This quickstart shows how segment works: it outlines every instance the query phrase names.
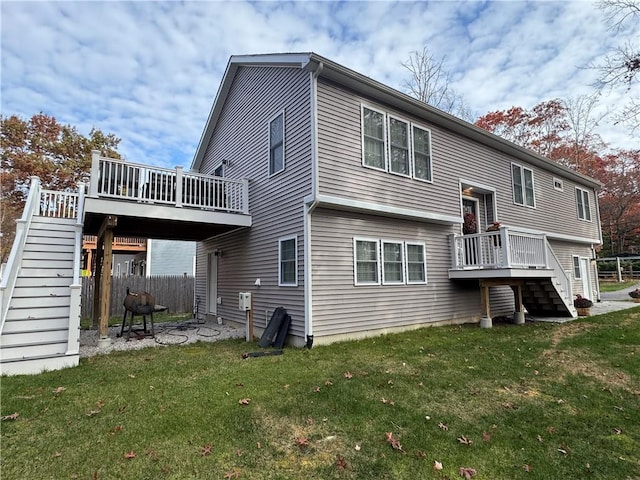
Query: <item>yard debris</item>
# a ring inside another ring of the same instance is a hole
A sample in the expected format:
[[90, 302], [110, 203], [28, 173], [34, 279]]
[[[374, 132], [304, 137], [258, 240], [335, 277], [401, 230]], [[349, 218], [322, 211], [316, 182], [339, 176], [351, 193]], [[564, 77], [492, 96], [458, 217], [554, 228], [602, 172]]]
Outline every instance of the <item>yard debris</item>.
[[463, 435], [462, 436], [457, 438], [458, 442], [465, 445], [470, 445], [474, 442], [472, 440]]
[[353, 374], [348, 371], [345, 371], [347, 372], [343, 372], [345, 373], [343, 374], [346, 379], [351, 379], [353, 378]]
[[13, 414], [2, 416], [1, 419], [3, 421], [11, 420], [15, 420], [19, 417], [19, 413], [18, 412], [14, 412]]
[[236, 469], [236, 470], [225, 473], [224, 478], [227, 479], [232, 479], [232, 478], [236, 479], [240, 478], [240, 471]]
[[449, 427], [445, 424], [442, 422], [441, 421], [438, 425], [439, 428], [444, 431], [448, 431], [449, 429]]
[[523, 467], [524, 471], [529, 472], [530, 472], [534, 469], [528, 464], [524, 464]]
[[437, 471], [441, 471], [443, 468], [443, 467], [442, 463], [438, 461], [434, 461], [433, 469]]
[[492, 433], [484, 431], [482, 435], [482, 439], [485, 443], [486, 442], [490, 441], [492, 437]]
[[58, 395], [67, 389], [65, 387], [59, 386], [53, 391], [54, 395]]
[[124, 458], [131, 459], [136, 457], [136, 453], [133, 451], [131, 451], [124, 454]]
[[474, 469], [470, 467], [460, 467], [459, 472], [460, 476], [464, 476], [466, 480], [470, 480], [470, 478], [476, 475], [477, 471]]
[[296, 446], [300, 447], [298, 448], [303, 448], [309, 446], [309, 441], [307, 437], [299, 437], [295, 439]]
[[387, 432], [386, 435], [386, 439], [393, 449], [402, 451], [403, 450], [401, 445], [398, 439], [394, 437], [392, 432]]
[[204, 456], [211, 454], [213, 447], [214, 446], [210, 443], [203, 446], [200, 451], [201, 455]]
[[238, 401], [238, 403], [241, 405], [249, 405], [249, 404], [251, 400], [250, 398], [243, 398]]
[[347, 464], [345, 460], [342, 456], [338, 455], [336, 459], [336, 465], [339, 470], [343, 470], [347, 469]]

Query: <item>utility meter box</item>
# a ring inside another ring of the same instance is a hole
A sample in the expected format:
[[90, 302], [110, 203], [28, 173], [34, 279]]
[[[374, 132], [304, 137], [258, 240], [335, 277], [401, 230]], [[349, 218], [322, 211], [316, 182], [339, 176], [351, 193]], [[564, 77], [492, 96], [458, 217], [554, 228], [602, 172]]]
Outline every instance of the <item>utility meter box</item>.
[[239, 292], [239, 310], [242, 311], [246, 311], [251, 310], [251, 293], [249, 292]]

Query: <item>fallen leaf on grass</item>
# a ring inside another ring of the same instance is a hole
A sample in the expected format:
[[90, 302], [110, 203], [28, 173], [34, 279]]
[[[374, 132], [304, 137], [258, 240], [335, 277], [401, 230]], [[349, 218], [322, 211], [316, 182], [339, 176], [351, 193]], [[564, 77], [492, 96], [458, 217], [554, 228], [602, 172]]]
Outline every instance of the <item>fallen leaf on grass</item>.
[[53, 391], [54, 395], [58, 395], [64, 391], [66, 390], [66, 388], [61, 386], [59, 387], [58, 387]]
[[313, 425], [314, 423], [314, 419], [312, 417], [308, 417], [306, 420], [306, 424], [309, 425]]
[[552, 426], [548, 426], [546, 429], [547, 432], [550, 433], [550, 434], [555, 432], [555, 428]]
[[316, 393], [320, 393], [321, 390], [319, 386], [316, 386], [314, 392]]
[[213, 445], [209, 443], [203, 446], [200, 451], [201, 455], [204, 456], [211, 454], [213, 447]]
[[433, 469], [437, 471], [439, 471], [443, 469], [443, 467], [442, 463], [438, 461], [434, 461]]
[[19, 413], [18, 412], [14, 412], [13, 414], [2, 416], [1, 419], [3, 421], [11, 420], [15, 420], [19, 417]]
[[485, 430], [482, 435], [482, 439], [485, 443], [486, 442], [490, 441], [492, 437], [492, 433], [486, 432]]
[[561, 448], [558, 448], [557, 450], [564, 455], [567, 455], [568, 453], [565, 449]]
[[399, 441], [399, 440], [394, 437], [392, 432], [387, 432], [386, 435], [386, 439], [393, 449], [399, 450], [402, 451], [402, 447]]
[[512, 403], [508, 402], [503, 402], [502, 405], [504, 408], [509, 409], [514, 409], [514, 405]]
[[343, 374], [346, 379], [351, 379], [353, 378], [353, 374], [348, 371], [345, 371], [347, 372], [343, 372], [345, 373]]
[[134, 374], [129, 374], [129, 376], [128, 374], [129, 378], [135, 379], [136, 377], [136, 375]]
[[459, 472], [460, 476], [464, 476], [466, 480], [470, 480], [471, 477], [475, 476], [478, 472], [474, 469], [469, 467], [460, 467]]
[[261, 442], [256, 442], [256, 447], [259, 449], [263, 448], [261, 446]]
[[132, 451], [124, 454], [124, 458], [131, 459], [136, 457], [136, 455], [134, 451]]
[[325, 386], [332, 386], [333, 384], [334, 383], [329, 380], [326, 380], [325, 382]]
[[543, 438], [541, 435], [537, 435], [537, 437], [536, 437], [539, 442], [542, 443], [543, 443], [544, 439]]
[[105, 404], [103, 400], [98, 400], [96, 403], [97, 408], [99, 409], [103, 408]]
[[618, 428], [614, 428], [613, 431], [616, 435], [621, 435], [622, 433], [622, 429]]
[[427, 455], [424, 451], [420, 450], [416, 450], [414, 454], [416, 458], [426, 458], [427, 456]]
[[338, 455], [338, 456], [336, 459], [336, 465], [339, 470], [346, 470], [347, 468], [347, 464], [345, 460], [342, 456]]
[[123, 405], [119, 407], [117, 411], [117, 414], [122, 414], [127, 408], [127, 406], [125, 405]]
[[458, 442], [465, 445], [470, 445], [474, 442], [471, 440], [464, 435], [462, 436], [457, 438]]
[[249, 404], [251, 400], [250, 398], [241, 398], [238, 403], [241, 405], [249, 405]]
[[303, 448], [309, 446], [309, 441], [307, 437], [299, 437], [295, 439], [295, 441], [296, 445], [300, 448]]
[[236, 450], [236, 455], [238, 456], [242, 456], [244, 452], [243, 450], [239, 449]]
[[529, 472], [531, 472], [533, 470], [531, 466], [527, 464], [524, 464], [523, 467], [524, 471]]
[[224, 478], [226, 479], [230, 479], [234, 478], [236, 479], [240, 478], [240, 471], [238, 470], [233, 470], [235, 471], [230, 471], [226, 473], [225, 472]]
[[54, 458], [58, 458], [62, 456], [62, 454], [60, 452], [56, 451], [53, 455]]
[[439, 428], [444, 431], [448, 431], [449, 429], [449, 427], [445, 424], [441, 422], [438, 425]]
[[361, 450], [361, 446], [358, 444], [356, 444], [354, 448], [356, 451], [360, 451]]
[[98, 410], [91, 410], [87, 412], [84, 414], [88, 417], [91, 417], [96, 415], [100, 413], [100, 411]]

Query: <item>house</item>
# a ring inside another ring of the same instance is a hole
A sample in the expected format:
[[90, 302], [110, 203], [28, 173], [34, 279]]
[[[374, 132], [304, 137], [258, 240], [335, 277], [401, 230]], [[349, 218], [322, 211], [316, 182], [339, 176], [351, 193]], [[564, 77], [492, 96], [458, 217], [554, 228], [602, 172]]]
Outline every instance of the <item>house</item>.
[[239, 308], [239, 293], [247, 293], [257, 335], [279, 305], [292, 316], [289, 344], [309, 345], [434, 325], [474, 322], [489, 328], [495, 315], [512, 314], [515, 323], [524, 323], [524, 314], [576, 317], [573, 296], [599, 297], [594, 250], [602, 241], [596, 191], [601, 184], [314, 53], [231, 56], [189, 171], [140, 164], [93, 154], [89, 185], [80, 187], [78, 193], [42, 190], [37, 177], [33, 177], [23, 215], [17, 222], [16, 238], [0, 283], [0, 367], [3, 374], [29, 373], [78, 365], [82, 251], [82, 235], [96, 235], [93, 320], [99, 325], [99, 346], [108, 344], [109, 288], [114, 257], [114, 238], [134, 237], [197, 242], [195, 276], [200, 315], [242, 325], [252, 316]]
[[195, 242], [190, 241], [152, 239], [148, 239], [144, 260], [142, 260], [142, 264], [146, 266], [146, 276], [159, 276], [180, 275], [193, 276], [195, 268], [195, 260], [196, 246]]
[[243, 324], [246, 314], [238, 309], [238, 292], [252, 292], [255, 326], [264, 327], [275, 307], [284, 306], [292, 316], [291, 343], [322, 343], [436, 324], [479, 322], [490, 327], [492, 315], [515, 313], [516, 322], [523, 322], [523, 306], [532, 314], [576, 316], [571, 297], [577, 292], [592, 299], [598, 296], [593, 248], [601, 243], [597, 197], [598, 182], [562, 166], [314, 53], [231, 56], [196, 152], [191, 169], [207, 175], [223, 171], [225, 177], [248, 180], [252, 227], [234, 229], [197, 244], [196, 295], [205, 300], [206, 314]]
[[[115, 237], [112, 246], [114, 257], [112, 267], [112, 275], [117, 277], [135, 275], [144, 275], [144, 263], [136, 258], [141, 254], [146, 258], [147, 244], [147, 240], [139, 237]], [[83, 255], [82, 260], [82, 276], [91, 276], [95, 268], [95, 262], [97, 246], [97, 236], [93, 235], [85, 235], [82, 240]]]

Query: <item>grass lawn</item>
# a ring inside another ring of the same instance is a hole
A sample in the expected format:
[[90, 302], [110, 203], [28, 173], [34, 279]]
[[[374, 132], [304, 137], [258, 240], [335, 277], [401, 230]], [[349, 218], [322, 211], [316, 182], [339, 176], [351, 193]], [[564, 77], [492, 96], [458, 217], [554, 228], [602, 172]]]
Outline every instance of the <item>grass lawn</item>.
[[624, 281], [619, 283], [617, 282], [600, 282], [599, 286], [601, 292], [613, 292], [625, 289], [634, 286], [640, 282], [633, 280], [629, 281]]
[[473, 326], [431, 328], [305, 350], [286, 349], [283, 356], [242, 359], [241, 353], [258, 349], [239, 340], [123, 352], [82, 360], [80, 367], [33, 376], [2, 377], [1, 467], [2, 479], [449, 479], [471, 477], [475, 479], [640, 479], [640, 307], [625, 311], [585, 318], [561, 325], [542, 323], [520, 326], [496, 324], [490, 331]]

